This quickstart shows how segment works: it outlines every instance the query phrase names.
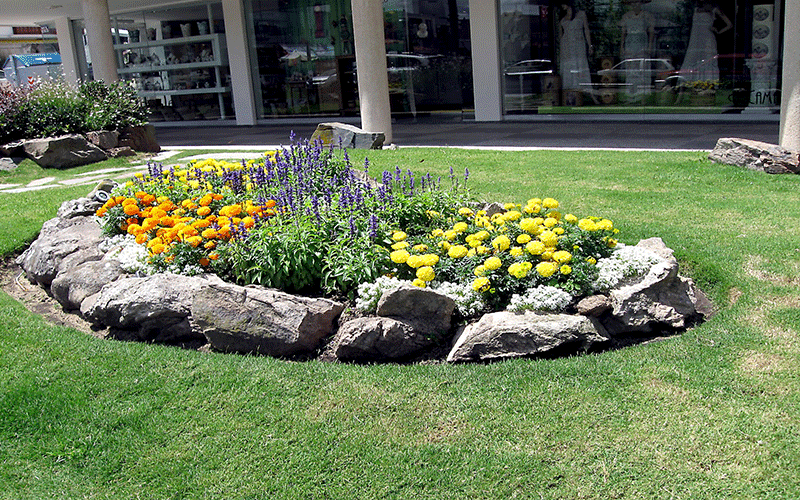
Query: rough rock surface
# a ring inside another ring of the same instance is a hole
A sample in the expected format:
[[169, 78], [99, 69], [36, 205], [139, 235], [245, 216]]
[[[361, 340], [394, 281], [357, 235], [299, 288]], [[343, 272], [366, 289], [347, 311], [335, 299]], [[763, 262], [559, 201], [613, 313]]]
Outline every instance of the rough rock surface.
[[5, 157], [0, 157], [0, 171], [13, 171], [18, 167], [19, 163], [18, 159], [11, 158]]
[[90, 261], [62, 271], [52, 282], [50, 290], [54, 298], [67, 310], [79, 310], [82, 302], [88, 297], [100, 291], [104, 285], [117, 279], [126, 273], [121, 267], [119, 261], [115, 259], [104, 259], [97, 261]]
[[102, 130], [98, 131], [86, 132], [86, 137], [89, 142], [102, 149], [106, 150], [110, 150], [118, 147], [119, 143], [119, 132], [115, 131]]
[[152, 124], [141, 126], [129, 127], [121, 131], [119, 138], [119, 147], [128, 147], [139, 152], [150, 152], [155, 153], [160, 152], [161, 148], [156, 139], [155, 128]]
[[231, 284], [214, 284], [196, 294], [191, 305], [191, 323], [195, 332], [204, 336], [215, 350], [227, 352], [254, 353], [275, 356], [292, 356], [311, 351], [317, 348], [323, 338], [333, 334], [338, 317], [344, 309], [344, 305], [331, 300], [300, 297], [274, 290], [255, 286], [244, 287]]
[[719, 163], [734, 165], [774, 174], [791, 173], [800, 173], [800, 159], [797, 152], [786, 149], [776, 145], [752, 140], [733, 138], [720, 138], [715, 147], [708, 156], [710, 160]]
[[515, 358], [559, 355], [585, 352], [605, 344], [609, 341], [603, 328], [599, 323], [587, 317], [562, 314], [539, 314], [528, 311], [521, 313], [502, 311], [484, 315], [478, 322], [469, 325], [458, 333], [453, 346], [447, 357], [448, 362], [491, 361]]
[[611, 309], [611, 301], [607, 296], [598, 294], [586, 297], [579, 301], [576, 307], [577, 313], [586, 316], [598, 317], [610, 309]]
[[97, 293], [88, 297], [82, 301], [80, 309], [82, 315], [95, 323], [131, 332], [136, 340], [166, 343], [199, 340], [198, 334], [193, 332], [189, 323], [192, 302], [195, 294], [212, 284], [219, 285], [224, 283], [216, 275], [210, 275], [191, 277], [165, 273], [142, 277], [123, 277], [106, 285]]
[[338, 122], [319, 123], [310, 140], [312, 142], [319, 140], [323, 145], [327, 145], [341, 146], [348, 149], [381, 149], [385, 140], [385, 134], [381, 132], [368, 132], [355, 126]]
[[415, 329], [413, 325], [399, 319], [384, 317], [362, 317], [348, 321], [341, 326], [334, 342], [333, 353], [336, 358], [342, 361], [363, 362], [404, 360], [421, 352], [437, 343], [440, 339]]
[[84, 136], [77, 134], [70, 134], [62, 136], [27, 140], [23, 143], [23, 149], [26, 155], [39, 165], [45, 168], [69, 168], [99, 162], [107, 159], [106, 153], [100, 148], [88, 142]]
[[452, 316], [455, 309], [455, 302], [450, 298], [431, 290], [412, 286], [404, 286], [384, 293], [379, 300], [376, 312], [377, 316], [397, 319], [409, 324], [418, 331], [428, 334], [441, 336], [447, 333], [451, 328]]
[[100, 226], [91, 217], [75, 217], [73, 218], [56, 218], [46, 221], [39, 236], [24, 253], [17, 258], [17, 262], [24, 271], [31, 282], [48, 288], [52, 281], [62, 269], [76, 266], [88, 261], [99, 260], [104, 256], [98, 247], [103, 238]]

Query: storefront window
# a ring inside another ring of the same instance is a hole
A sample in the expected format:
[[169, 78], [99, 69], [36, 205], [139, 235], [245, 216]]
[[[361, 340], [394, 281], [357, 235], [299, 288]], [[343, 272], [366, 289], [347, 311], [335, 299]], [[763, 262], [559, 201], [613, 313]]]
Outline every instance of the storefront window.
[[204, 3], [163, 9], [128, 13], [110, 19], [115, 36], [114, 45], [120, 79], [131, 81], [148, 105], [151, 121], [210, 120], [232, 118], [231, 81], [221, 3]]
[[[349, 0], [250, 0], [245, 4], [252, 30], [249, 34], [254, 51], [254, 83], [260, 117], [316, 115], [356, 115], [359, 111], [352, 20]], [[472, 99], [467, 0], [388, 0], [383, 3], [391, 106], [393, 113], [415, 114], [445, 109], [463, 109], [465, 101], [470, 108]]]
[[500, 0], [502, 62], [504, 69], [504, 109], [506, 114], [554, 112], [627, 111], [651, 108], [657, 112], [684, 112], [688, 109], [712, 112], [741, 111], [745, 109], [769, 109], [779, 105], [778, 84], [780, 5], [769, 1], [757, 3], [751, 0], [718, 3], [708, 0], [569, 0], [551, 2], [541, 0]]

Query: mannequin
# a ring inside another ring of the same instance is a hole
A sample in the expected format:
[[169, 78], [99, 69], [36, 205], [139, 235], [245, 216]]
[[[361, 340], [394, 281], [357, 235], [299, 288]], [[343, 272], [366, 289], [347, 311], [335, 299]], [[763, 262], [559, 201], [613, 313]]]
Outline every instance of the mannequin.
[[575, 12], [571, 4], [563, 2], [561, 8], [563, 15], [559, 23], [560, 29], [560, 44], [559, 59], [562, 82], [562, 88], [566, 90], [583, 91], [590, 90], [590, 76], [587, 55], [591, 55], [593, 51], [587, 17], [584, 11]]
[[[717, 49], [716, 35], [726, 32], [732, 28], [732, 24], [729, 18], [723, 13], [710, 0], [701, 0], [694, 12], [688, 48], [682, 65], [682, 69], [697, 70], [686, 72], [687, 79], [695, 81], [700, 80], [719, 80], [719, 66], [715, 58], [718, 54]], [[718, 19], [725, 25], [721, 29], [714, 26]]]
[[[648, 59], [652, 51], [654, 35], [655, 20], [651, 13], [642, 10], [642, 0], [625, 0], [630, 6], [630, 10], [624, 14], [620, 22], [622, 30], [621, 59]], [[629, 95], [644, 94], [650, 85], [649, 72], [644, 69], [645, 60], [640, 63], [640, 71], [630, 71], [627, 75], [627, 91]]]

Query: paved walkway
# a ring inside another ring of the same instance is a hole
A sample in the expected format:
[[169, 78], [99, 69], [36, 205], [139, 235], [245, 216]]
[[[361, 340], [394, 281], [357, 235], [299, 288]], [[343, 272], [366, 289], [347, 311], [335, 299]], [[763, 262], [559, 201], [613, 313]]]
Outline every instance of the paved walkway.
[[[558, 116], [527, 117], [516, 121], [481, 123], [448, 117], [428, 117], [415, 120], [397, 120], [393, 123], [394, 143], [400, 147], [450, 147], [501, 150], [588, 150], [592, 149], [619, 150], [709, 151], [720, 137], [735, 137], [777, 143], [779, 123], [774, 115], [722, 115], [683, 117], [674, 115], [642, 117], [627, 115], [621, 117], [584, 115], [579, 118]], [[240, 127], [216, 122], [199, 125], [195, 123], [185, 126], [157, 125], [156, 136], [163, 150], [151, 160], [170, 166], [170, 158], [187, 151], [212, 150], [218, 152], [188, 156], [180, 159], [183, 164], [191, 160], [209, 158], [241, 160], [260, 157], [264, 151], [276, 149], [291, 142], [289, 136], [293, 131], [298, 139], [310, 138], [318, 121], [303, 119], [250, 127]], [[37, 179], [27, 184], [0, 184], [0, 193], [14, 193], [77, 185], [93, 185], [104, 179], [126, 181], [138, 172], [147, 172], [146, 161], [127, 167], [93, 171], [58, 180], [54, 176]], [[357, 119], [341, 119], [358, 125]]]

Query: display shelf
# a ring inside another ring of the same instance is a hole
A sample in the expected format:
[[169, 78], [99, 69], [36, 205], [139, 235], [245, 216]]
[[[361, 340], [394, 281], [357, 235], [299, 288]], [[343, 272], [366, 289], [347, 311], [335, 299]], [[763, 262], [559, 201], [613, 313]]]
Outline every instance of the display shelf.
[[191, 89], [171, 90], [140, 91], [139, 90], [138, 96], [145, 97], [174, 96], [188, 95], [207, 94], [217, 93], [223, 94], [231, 91], [231, 86], [226, 86], [222, 87], [215, 87]]

